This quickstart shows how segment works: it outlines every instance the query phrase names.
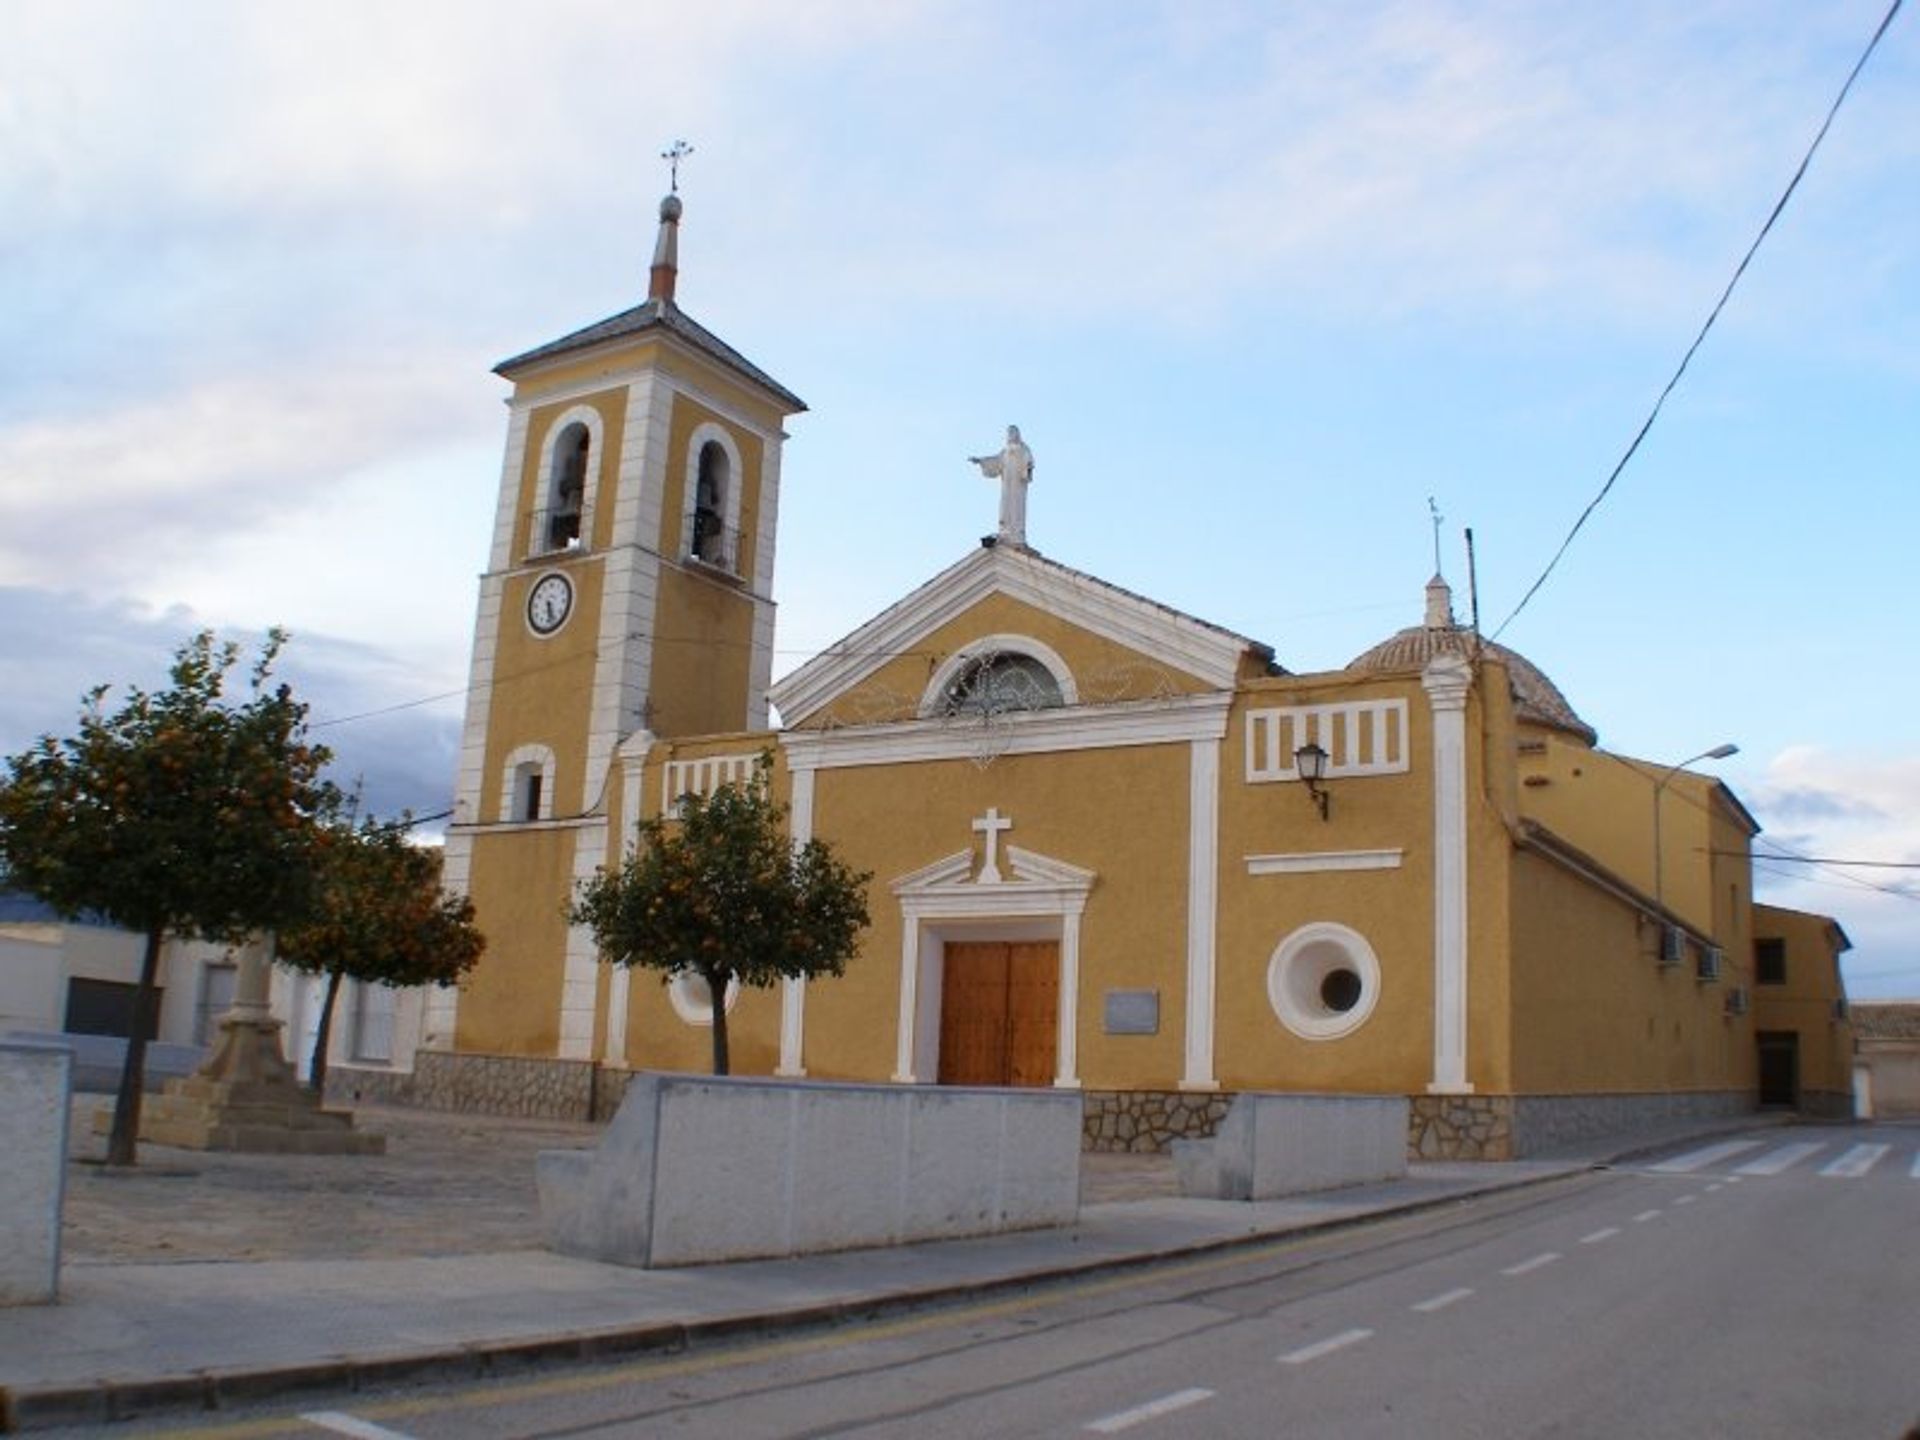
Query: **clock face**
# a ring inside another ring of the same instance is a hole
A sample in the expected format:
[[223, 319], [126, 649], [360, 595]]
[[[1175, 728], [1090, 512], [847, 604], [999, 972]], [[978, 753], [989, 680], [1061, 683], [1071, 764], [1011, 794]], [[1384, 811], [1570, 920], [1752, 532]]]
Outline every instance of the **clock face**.
[[528, 623], [536, 634], [549, 635], [558, 630], [565, 622], [570, 612], [573, 596], [571, 583], [564, 574], [551, 573], [542, 577], [533, 587], [528, 597], [527, 608]]

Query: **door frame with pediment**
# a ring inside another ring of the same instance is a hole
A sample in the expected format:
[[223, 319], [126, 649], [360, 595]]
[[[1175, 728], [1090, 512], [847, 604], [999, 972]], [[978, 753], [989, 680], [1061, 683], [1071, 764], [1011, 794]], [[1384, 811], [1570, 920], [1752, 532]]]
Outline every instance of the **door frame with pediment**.
[[1055, 942], [1060, 946], [1055, 1088], [1079, 1088], [1077, 1053], [1080, 930], [1087, 897], [1096, 878], [1094, 873], [1014, 846], [1006, 847], [1011, 878], [975, 878], [972, 851], [962, 852], [892, 882], [903, 912], [896, 1066], [892, 1079], [898, 1083], [936, 1083], [939, 1072], [940, 1025], [946, 945], [982, 941]]

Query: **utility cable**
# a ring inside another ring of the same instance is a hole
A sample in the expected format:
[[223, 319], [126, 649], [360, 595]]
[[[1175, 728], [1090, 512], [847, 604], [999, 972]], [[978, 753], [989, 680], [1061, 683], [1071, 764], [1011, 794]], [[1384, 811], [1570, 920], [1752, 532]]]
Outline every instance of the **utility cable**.
[[1540, 575], [1490, 637], [1496, 641], [1545, 584], [1591, 516], [1607, 496], [1640, 447], [1749, 266], [1797, 188], [1855, 82], [1905, 1], [1894, 0], [1846, 79], [1792, 177], [1741, 260], [1637, 432], [1599, 490], [1580, 515]]

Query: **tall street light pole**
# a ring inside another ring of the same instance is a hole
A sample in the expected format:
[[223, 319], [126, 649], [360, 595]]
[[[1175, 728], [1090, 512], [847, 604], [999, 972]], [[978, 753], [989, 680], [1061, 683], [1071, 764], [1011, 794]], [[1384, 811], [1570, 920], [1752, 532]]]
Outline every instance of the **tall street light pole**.
[[1704, 760], [1721, 760], [1738, 753], [1739, 745], [1729, 742], [1718, 745], [1668, 767], [1656, 780], [1653, 791], [1653, 833], [1654, 897], [1664, 908], [1664, 879], [1661, 814], [1661, 800], [1664, 790], [1674, 777], [1689, 766]]

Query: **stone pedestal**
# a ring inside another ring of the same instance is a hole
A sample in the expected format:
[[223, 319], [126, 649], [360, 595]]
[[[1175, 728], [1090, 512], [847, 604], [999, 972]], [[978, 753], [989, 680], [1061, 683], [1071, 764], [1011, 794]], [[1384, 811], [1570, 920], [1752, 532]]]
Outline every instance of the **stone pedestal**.
[[241, 954], [233, 1007], [219, 1022], [221, 1038], [211, 1058], [191, 1076], [168, 1082], [160, 1094], [148, 1097], [141, 1110], [140, 1139], [149, 1142], [202, 1150], [310, 1154], [384, 1154], [384, 1137], [354, 1131], [350, 1113], [324, 1110], [320, 1097], [302, 1085], [281, 1051], [282, 1022], [272, 1016], [267, 1006], [270, 940], [245, 947]]

